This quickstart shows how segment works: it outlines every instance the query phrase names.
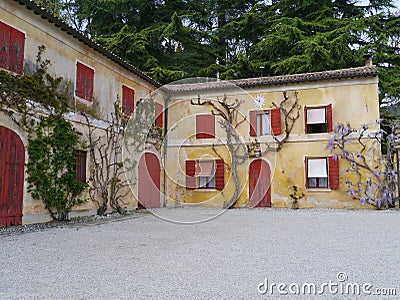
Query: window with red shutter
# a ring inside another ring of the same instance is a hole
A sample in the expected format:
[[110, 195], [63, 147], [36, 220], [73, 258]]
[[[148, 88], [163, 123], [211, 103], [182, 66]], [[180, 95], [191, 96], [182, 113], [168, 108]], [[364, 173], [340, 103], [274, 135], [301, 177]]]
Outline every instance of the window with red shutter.
[[281, 118], [280, 109], [274, 109], [270, 110], [250, 111], [250, 136], [260, 136], [274, 134], [272, 135], [277, 135], [281, 134]]
[[11, 28], [7, 25], [2, 22], [0, 22], [0, 67], [4, 69], [9, 70], [9, 52], [10, 46]]
[[215, 163], [212, 159], [211, 161], [207, 160], [197, 160], [196, 163], [195, 175], [197, 183], [197, 188], [202, 189], [214, 189], [215, 187]]
[[155, 105], [155, 125], [162, 128], [163, 126], [163, 105], [160, 104], [156, 102]]
[[328, 171], [327, 160], [324, 156], [323, 158], [306, 158], [306, 162], [305, 160], [306, 166], [306, 184], [307, 188], [328, 188]]
[[191, 189], [195, 189], [196, 187], [196, 182], [195, 171], [196, 161], [194, 160], [187, 160], [186, 163], [186, 189], [190, 190]]
[[224, 188], [224, 161], [220, 159], [215, 161], [216, 165], [215, 178], [215, 188], [218, 190], [223, 190]]
[[186, 189], [213, 189], [222, 190], [224, 187], [224, 160], [211, 160], [213, 161], [205, 160], [186, 160]]
[[129, 116], [133, 113], [134, 109], [134, 105], [135, 91], [132, 89], [124, 85], [122, 87], [122, 112], [127, 115]]
[[332, 104], [330, 104], [326, 107], [327, 123], [327, 130], [328, 132], [332, 132], [333, 131], [332, 116]]
[[91, 68], [79, 62], [77, 63], [76, 84], [76, 96], [77, 96], [88, 101], [92, 101], [93, 97], [94, 83], [94, 70]]
[[196, 115], [196, 138], [199, 139], [214, 138], [215, 136], [215, 116], [211, 114], [207, 114], [202, 115]]
[[2, 22], [0, 22], [0, 67], [7, 70], [17, 73], [22, 74], [23, 72], [24, 54], [25, 38], [25, 34], [16, 29], [9, 26]]
[[330, 104], [326, 106], [314, 107], [304, 107], [305, 129], [305, 133], [321, 133], [328, 132], [332, 131], [332, 105]]
[[338, 189], [339, 187], [339, 161], [333, 157], [328, 157], [329, 173], [329, 187], [332, 189]]
[[272, 135], [277, 135], [281, 134], [281, 116], [280, 109], [272, 109], [270, 112], [271, 122]]
[[81, 182], [85, 183], [86, 181], [86, 161], [87, 153], [84, 151], [76, 151], [75, 155], [76, 159], [76, 179]]
[[250, 111], [250, 136], [257, 136], [257, 131], [256, 133], [257, 127], [257, 111]]
[[269, 135], [271, 134], [271, 130], [270, 113], [269, 111], [257, 111], [256, 122], [256, 128], [257, 136]]

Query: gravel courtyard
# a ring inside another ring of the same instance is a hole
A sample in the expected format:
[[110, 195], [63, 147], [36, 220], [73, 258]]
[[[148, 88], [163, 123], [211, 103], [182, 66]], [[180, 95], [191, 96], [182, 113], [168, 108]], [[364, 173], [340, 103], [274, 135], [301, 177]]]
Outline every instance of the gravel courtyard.
[[[46, 229], [42, 231], [0, 236], [0, 299], [257, 299], [278, 298], [279, 294], [276, 286], [262, 294], [258, 290], [265, 292], [265, 286], [282, 283], [286, 284], [286, 299], [309, 299], [310, 295], [301, 294], [302, 283], [315, 283], [318, 292], [322, 284], [337, 283], [338, 291], [330, 295], [327, 285], [322, 296], [327, 299], [354, 299], [359, 297], [342, 294], [339, 288], [347, 283], [370, 284], [370, 295], [361, 294], [359, 299], [398, 299], [400, 294], [400, 211], [286, 210], [264, 209], [240, 209], [228, 211], [208, 221], [192, 224], [180, 224], [164, 220], [151, 214], [135, 214], [123, 219], [85, 224], [75, 224]], [[154, 211], [168, 220], [208, 219], [215, 216], [218, 211], [211, 209], [160, 209]], [[396, 296], [378, 296], [375, 288], [381, 288], [378, 293], [387, 293], [396, 288]], [[296, 285], [300, 287], [300, 295], [296, 295]]]

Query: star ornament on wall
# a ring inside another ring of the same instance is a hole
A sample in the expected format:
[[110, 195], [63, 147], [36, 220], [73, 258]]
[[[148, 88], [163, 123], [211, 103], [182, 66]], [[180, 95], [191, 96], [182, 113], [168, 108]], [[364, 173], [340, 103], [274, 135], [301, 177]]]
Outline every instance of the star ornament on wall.
[[258, 96], [254, 97], [254, 105], [260, 108], [264, 106], [262, 105], [264, 105], [266, 100], [264, 96], [260, 95], [256, 95]]

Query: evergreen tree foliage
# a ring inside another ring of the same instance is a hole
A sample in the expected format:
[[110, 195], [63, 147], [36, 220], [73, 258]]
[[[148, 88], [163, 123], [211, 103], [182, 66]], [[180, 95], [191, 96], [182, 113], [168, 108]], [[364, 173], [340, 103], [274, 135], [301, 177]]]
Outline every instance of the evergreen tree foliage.
[[[161, 82], [166, 83], [186, 77], [207, 76], [228, 79], [258, 76], [267, 76], [319, 71], [362, 66], [364, 53], [372, 53], [380, 73], [380, 94], [381, 102], [393, 103], [399, 101], [400, 45], [400, 12], [393, 6], [394, 0], [266, 0], [262, 1], [224, 0], [61, 0], [65, 5], [59, 14], [80, 30], [115, 53]], [[47, 3], [52, 1], [36, 0]]]

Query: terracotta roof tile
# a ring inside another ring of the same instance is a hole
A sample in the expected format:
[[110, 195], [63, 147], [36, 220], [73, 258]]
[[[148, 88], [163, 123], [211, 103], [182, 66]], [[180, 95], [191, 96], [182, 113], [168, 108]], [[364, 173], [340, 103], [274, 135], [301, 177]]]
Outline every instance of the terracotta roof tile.
[[364, 77], [376, 77], [379, 73], [375, 66], [366, 66], [364, 67], [351, 68], [345, 69], [328, 71], [308, 73], [297, 74], [280, 76], [264, 77], [241, 79], [226, 81], [214, 81], [198, 83], [170, 84], [162, 87], [165, 91], [173, 93], [182, 93], [190, 91], [198, 91], [216, 89], [225, 89], [230, 86], [237, 86], [242, 88], [260, 86], [280, 85], [307, 82], [339, 79], [344, 79]]
[[45, 8], [41, 7], [31, 0], [13, 0], [24, 6], [29, 10], [33, 10], [34, 13], [40, 15], [43, 19], [47, 19], [48, 23], [54, 23], [54, 25], [67, 33], [100, 53], [123, 67], [158, 88], [161, 84], [135, 67], [124, 60], [88, 37], [75, 29], [60, 19], [48, 12]]

